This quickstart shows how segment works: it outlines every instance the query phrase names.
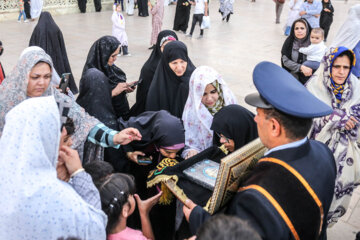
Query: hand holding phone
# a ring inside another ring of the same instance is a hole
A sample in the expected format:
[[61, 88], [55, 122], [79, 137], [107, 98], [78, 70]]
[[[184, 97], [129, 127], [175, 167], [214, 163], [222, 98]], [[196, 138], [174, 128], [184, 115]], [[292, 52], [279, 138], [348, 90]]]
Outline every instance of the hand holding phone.
[[69, 78], [71, 74], [72, 73], [63, 73], [61, 77], [61, 82], [60, 80], [59, 88], [61, 89], [62, 93], [67, 94], [67, 89], [69, 82]]
[[127, 152], [127, 156], [130, 160], [139, 165], [147, 165], [152, 163], [152, 161], [151, 157], [146, 157], [144, 152], [139, 151], [136, 151], [132, 152]]
[[133, 88], [142, 82], [142, 77], [141, 79], [135, 82], [128, 87]]
[[149, 157], [138, 155], [137, 160], [139, 164], [151, 164], [152, 162], [151, 158]]

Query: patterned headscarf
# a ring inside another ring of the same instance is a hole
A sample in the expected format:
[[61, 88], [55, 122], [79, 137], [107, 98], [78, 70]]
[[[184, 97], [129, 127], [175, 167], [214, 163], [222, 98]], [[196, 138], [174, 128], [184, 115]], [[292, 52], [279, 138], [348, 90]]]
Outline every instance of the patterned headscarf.
[[[31, 69], [39, 62], [45, 62], [49, 64], [51, 69], [53, 69], [53, 64], [50, 56], [41, 48], [28, 47], [32, 50], [28, 50], [20, 56], [16, 66], [4, 80], [0, 87], [0, 137], [1, 137], [5, 122], [5, 115], [14, 107], [23, 101], [27, 99], [27, 91], [28, 79]], [[98, 120], [85, 113], [84, 109], [79, 106], [73, 99], [61, 93], [50, 83], [48, 87], [42, 95], [43, 96], [47, 96], [54, 95], [56, 102], [67, 102], [71, 107], [67, 116], [73, 119], [75, 126], [75, 132], [72, 138], [73, 140], [73, 147], [78, 149], [81, 157], [83, 144], [87, 137], [90, 130], [100, 122]]]
[[189, 84], [189, 94], [184, 109], [182, 117], [185, 130], [185, 149], [182, 154], [184, 157], [187, 153], [188, 149], [193, 149], [199, 151], [199, 152], [211, 146], [213, 138], [213, 132], [210, 128], [213, 120], [213, 116], [205, 105], [201, 102], [206, 86], [215, 82], [217, 83], [217, 87], [219, 94], [219, 100], [221, 95], [223, 104], [218, 104], [218, 106], [224, 105], [237, 104], [237, 99], [227, 85], [220, 74], [212, 68], [207, 66], [200, 66], [195, 70], [191, 76]]
[[213, 107], [206, 106], [206, 107], [213, 116], [224, 106], [224, 102], [223, 93], [222, 89], [218, 81], [216, 79], [215, 81], [211, 83], [215, 88], [216, 89], [219, 96], [218, 99]]
[[[330, 85], [333, 92], [337, 100], [337, 102], [341, 102], [342, 94], [343, 94], [345, 85], [348, 78], [351, 73], [353, 66], [355, 66], [356, 60], [355, 55], [353, 51], [344, 47], [340, 47], [333, 49], [329, 55], [328, 56], [328, 60], [330, 68], [330, 74], [329, 72], [330, 80], [331, 84]], [[332, 72], [333, 63], [334, 63], [336, 58], [341, 54], [346, 51], [350, 52], [353, 56], [352, 62], [349, 64], [351, 64], [349, 73], [344, 83], [343, 84], [339, 84], [335, 83], [333, 79], [331, 74]]]
[[[52, 70], [53, 68], [53, 64], [50, 56], [45, 53], [42, 49], [38, 48], [33, 51], [29, 51], [22, 55], [18, 61], [16, 67], [8, 75], [0, 86], [0, 138], [5, 124], [5, 115], [14, 107], [27, 98], [27, 93], [28, 77], [33, 67], [39, 62], [44, 62], [49, 64]], [[44, 96], [51, 95], [50, 83], [49, 86], [42, 95]]]

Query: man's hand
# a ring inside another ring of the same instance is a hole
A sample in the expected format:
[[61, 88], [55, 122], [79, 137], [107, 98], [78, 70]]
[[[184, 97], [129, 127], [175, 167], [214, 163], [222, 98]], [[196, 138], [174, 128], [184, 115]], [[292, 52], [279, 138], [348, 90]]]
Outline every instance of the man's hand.
[[162, 192], [161, 190], [158, 194], [152, 197], [145, 200], [141, 200], [141, 199], [138, 194], [134, 194], [134, 196], [136, 200], [140, 215], [144, 215], [148, 216], [149, 213], [153, 206], [155, 206], [158, 202], [162, 194]]
[[189, 218], [192, 211], [197, 205], [194, 203], [189, 199], [188, 198], [185, 202], [184, 206], [183, 207], [183, 212], [187, 221], [189, 222]]
[[70, 148], [71, 147], [66, 146], [62, 146], [60, 149], [59, 154], [59, 162], [64, 162], [64, 163], [69, 174], [70, 175], [74, 173], [76, 171], [82, 168], [81, 160], [80, 159], [77, 151]]
[[306, 11], [302, 11], [298, 14], [301, 16], [305, 15], [306, 13]]
[[133, 141], [137, 140], [137, 141], [141, 140], [142, 137], [140, 133], [137, 129], [133, 128], [126, 128], [115, 135], [113, 140], [114, 144], [119, 145], [117, 144], [125, 145]]
[[355, 118], [356, 117], [350, 116], [349, 120], [346, 122], [345, 127], [346, 130], [350, 130], [354, 128], [355, 128], [355, 127], [358, 122]]
[[320, 14], [317, 14], [313, 15], [314, 17], [319, 18], [320, 16]]

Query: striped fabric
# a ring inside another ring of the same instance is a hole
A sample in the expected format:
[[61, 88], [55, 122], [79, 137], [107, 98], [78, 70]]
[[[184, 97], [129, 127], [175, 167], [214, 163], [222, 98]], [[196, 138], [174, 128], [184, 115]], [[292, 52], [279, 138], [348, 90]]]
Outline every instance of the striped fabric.
[[105, 148], [110, 147], [117, 148], [117, 150], [120, 146], [120, 143], [119, 145], [115, 145], [113, 141], [114, 136], [119, 132], [109, 128], [102, 123], [98, 123], [94, 128], [93, 127], [89, 134], [87, 139], [91, 142]]

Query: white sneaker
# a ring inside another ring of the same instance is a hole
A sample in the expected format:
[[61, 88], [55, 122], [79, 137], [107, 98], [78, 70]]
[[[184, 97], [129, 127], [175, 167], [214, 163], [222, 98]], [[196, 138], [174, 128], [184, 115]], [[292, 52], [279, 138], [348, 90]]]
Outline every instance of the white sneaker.
[[21, 20], [17, 20], [17, 22], [21, 23]]
[[23, 21], [25, 22], [23, 23], [26, 23], [30, 21], [27, 19]]
[[128, 57], [132, 55], [129, 53], [127, 54], [122, 56], [128, 56]]

